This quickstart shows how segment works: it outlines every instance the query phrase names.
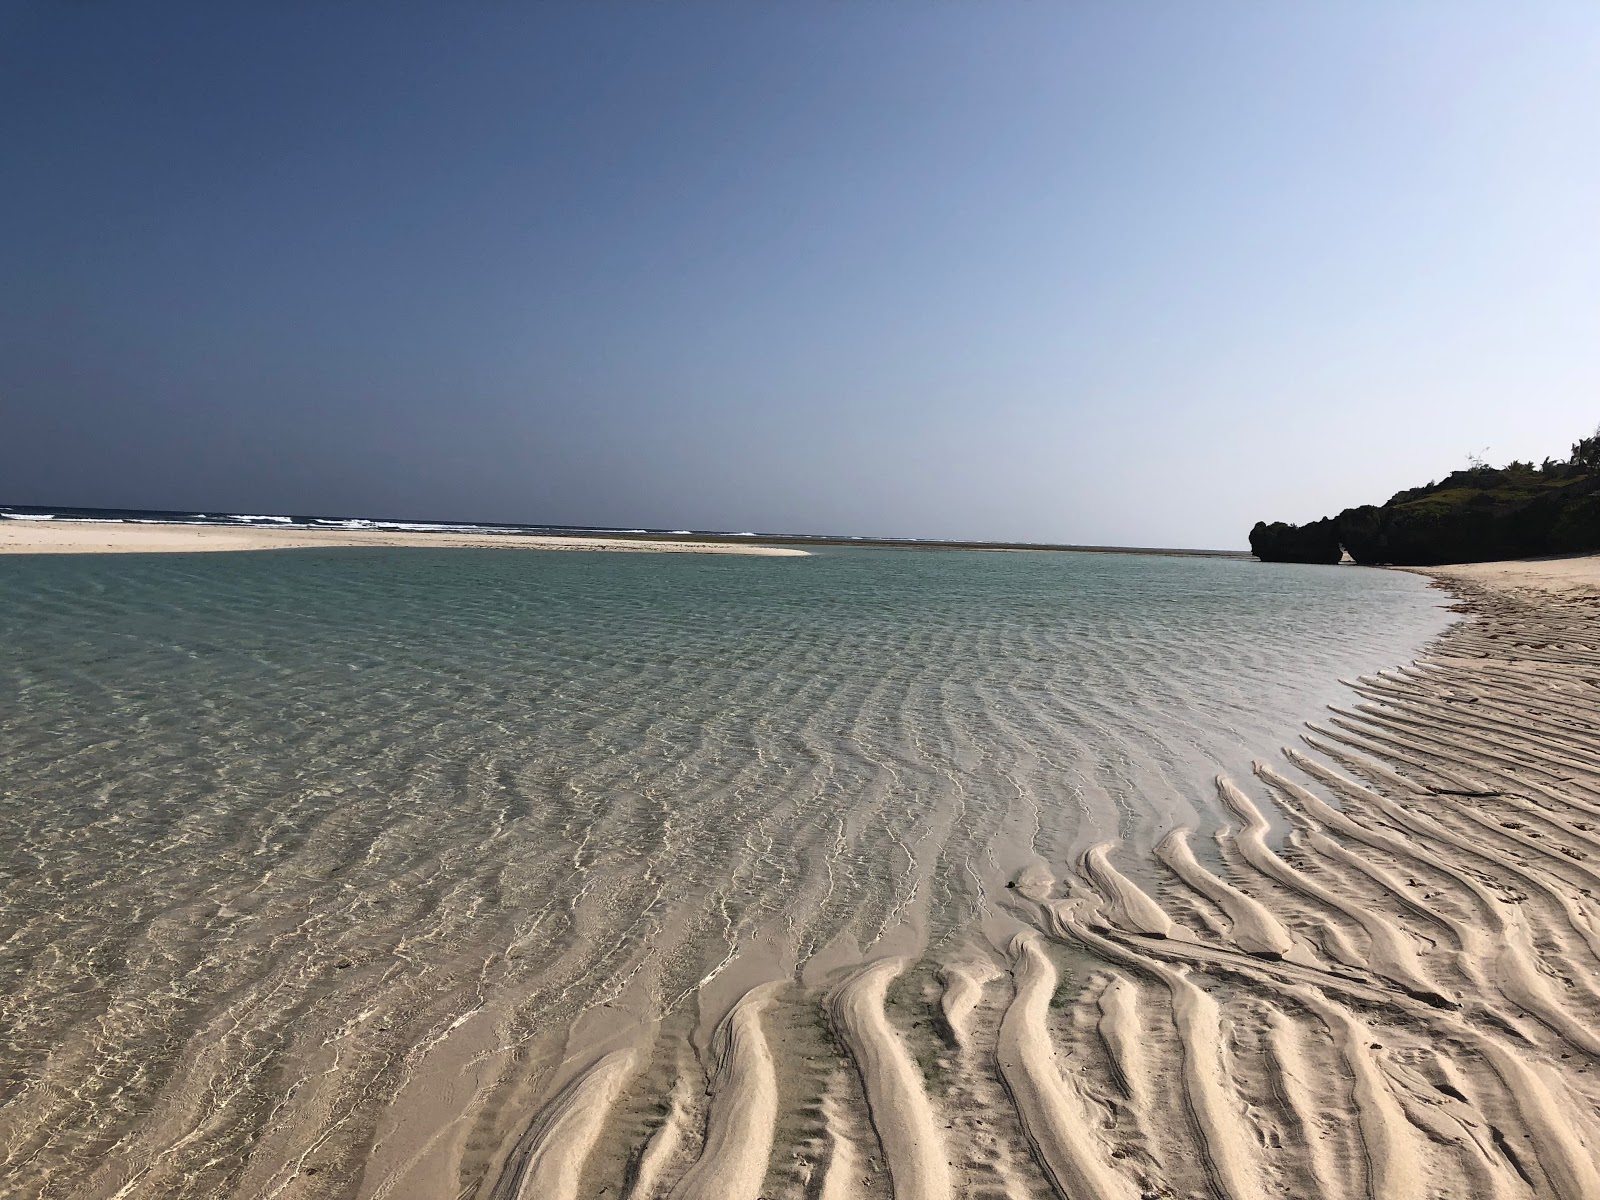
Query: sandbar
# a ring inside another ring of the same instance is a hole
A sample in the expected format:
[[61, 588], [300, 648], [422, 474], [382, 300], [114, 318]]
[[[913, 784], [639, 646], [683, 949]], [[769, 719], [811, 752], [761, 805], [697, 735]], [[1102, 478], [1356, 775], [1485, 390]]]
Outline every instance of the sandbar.
[[805, 550], [756, 544], [601, 536], [508, 534], [248, 526], [234, 527], [194, 524], [78, 522], [57, 519], [49, 521], [0, 520], [0, 554], [83, 553], [163, 553], [241, 551], [345, 547], [422, 548], [479, 548], [605, 552], [729, 554], [752, 556], [806, 556]]

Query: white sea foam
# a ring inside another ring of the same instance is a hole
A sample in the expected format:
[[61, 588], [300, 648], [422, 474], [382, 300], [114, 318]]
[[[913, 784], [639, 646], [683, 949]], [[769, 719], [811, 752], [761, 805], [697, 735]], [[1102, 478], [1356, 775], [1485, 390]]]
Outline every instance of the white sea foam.
[[373, 527], [387, 530], [413, 532], [453, 532], [458, 533], [499, 532], [488, 527], [462, 524], [415, 522], [396, 522], [380, 521], [372, 523]]

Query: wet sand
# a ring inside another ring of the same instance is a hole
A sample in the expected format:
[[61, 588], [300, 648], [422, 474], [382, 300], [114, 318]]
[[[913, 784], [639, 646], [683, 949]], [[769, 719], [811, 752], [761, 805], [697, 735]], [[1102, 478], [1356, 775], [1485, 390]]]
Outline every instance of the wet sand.
[[[386, 956], [330, 941], [322, 957], [369, 1006], [300, 1010], [272, 1103], [218, 1171], [211, 1116], [246, 1085], [258, 1023], [290, 985], [272, 974], [241, 978], [235, 1002], [189, 1040], [154, 1104], [82, 1172], [40, 1174], [53, 1088], [90, 1087], [98, 1047], [143, 1014], [111, 1012], [6, 1106], [0, 1130], [10, 1160], [51, 1196], [186, 1196], [220, 1173], [233, 1197], [485, 1197], [491, 1200], [790, 1200], [1213, 1197], [1224, 1199], [1600, 1198], [1600, 586], [1589, 585], [1595, 559], [1560, 565], [1502, 564], [1430, 571], [1457, 597], [1464, 619], [1412, 665], [1350, 682], [1350, 697], [1245, 777], [1209, 780], [1230, 819], [1222, 829], [1164, 829], [1154, 841], [1093, 844], [1072, 862], [1027, 858], [1034, 825], [1006, 823], [969, 862], [984, 903], [969, 929], [929, 942], [925, 899], [913, 899], [873, 941], [797, 945], [791, 913], [775, 912], [674, 1005], [654, 1000], [661, 959], [693, 949], [708, 933], [664, 923], [631, 975], [562, 1028], [530, 1035], [510, 1021], [518, 959], [567, 953], [541, 927], [559, 922], [581, 943], [612, 881], [549, 897], [502, 954], [439, 935], [471, 1004], [464, 1009], [408, 987], [409, 937]], [[754, 825], [729, 873], [800, 870], [765, 851]], [[658, 880], [661, 911], [673, 912], [674, 880]], [[921, 863], [914, 843], [895, 861], [911, 875]], [[843, 825], [812, 849], [845, 845]], [[829, 887], [840, 862], [815, 869]]]
[[259, 526], [235, 527], [181, 524], [74, 522], [56, 519], [51, 521], [0, 520], [0, 553], [157, 553], [264, 550], [327, 547], [362, 547], [503, 548], [574, 551], [733, 554], [763, 556], [804, 556], [808, 552], [796, 548], [737, 543], [615, 537], [568, 536], [410, 531], [280, 528]]
[[[1386, 1200], [1431, 1197], [1600, 1197], [1600, 588], [1594, 559], [1430, 571], [1457, 594], [1468, 619], [1411, 667], [1350, 682], [1353, 696], [1247, 779], [1214, 781], [1235, 822], [1220, 831], [1173, 830], [1155, 849], [1097, 845], [1074, 864], [1037, 863], [1017, 874], [964, 944], [926, 956], [874, 945], [805, 986], [775, 980], [736, 998], [708, 1043], [661, 1058], [664, 1030], [644, 1022], [616, 1041], [575, 1050], [564, 1087], [529, 1127], [531, 1142], [492, 1174], [495, 1196], [737, 1197], [1134, 1197], [1203, 1195], [1245, 1200], [1287, 1195]], [[655, 1094], [661, 1117], [629, 1123], [621, 1095]], [[1275, 839], [1263, 810], [1285, 813], [1293, 832]], [[812, 1020], [826, 1027], [822, 1039], [796, 1036]]]

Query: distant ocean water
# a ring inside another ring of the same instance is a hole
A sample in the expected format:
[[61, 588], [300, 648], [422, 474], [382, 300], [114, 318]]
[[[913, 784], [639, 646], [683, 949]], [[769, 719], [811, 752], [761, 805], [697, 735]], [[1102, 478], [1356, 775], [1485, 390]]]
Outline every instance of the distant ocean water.
[[517, 533], [536, 534], [631, 534], [690, 533], [686, 530], [672, 531], [637, 528], [554, 526], [511, 523], [443, 522], [370, 517], [335, 517], [299, 514], [243, 514], [164, 510], [81, 508], [54, 506], [0, 505], [0, 521], [11, 520], [44, 522], [59, 521], [107, 523], [209, 525], [228, 527], [258, 526], [315, 529], [365, 529], [400, 532]]
[[0, 1117], [18, 1157], [4, 1167], [27, 1193], [47, 1173], [88, 1176], [107, 1152], [167, 1155], [170, 1194], [224, 1195], [282, 1114], [285, 1092], [362, 1012], [377, 1032], [350, 1053], [342, 1130], [371, 1132], [382, 1097], [403, 1086], [418, 1057], [476, 1012], [494, 1010], [497, 1039], [557, 1040], [581, 1016], [610, 1001], [672, 1013], [740, 955], [759, 952], [790, 965], [909, 926], [930, 944], [983, 918], [986, 896], [1032, 858], [1062, 864], [1106, 837], [1145, 847], [1178, 822], [1209, 830], [1222, 820], [1208, 780], [1286, 742], [1339, 691], [1336, 679], [1408, 661], [1450, 618], [1420, 578], [1382, 571], [1140, 556], [825, 549], [806, 559], [362, 548], [250, 554], [15, 557], [0, 565], [0, 1085]]
[[983, 541], [951, 541], [942, 539], [797, 531], [767, 532], [702, 529], [548, 525], [519, 523], [446, 522], [371, 516], [290, 514], [255, 514], [166, 510], [84, 508], [0, 504], [0, 526], [7, 522], [119, 524], [199, 525], [226, 528], [266, 528], [320, 530], [367, 530], [385, 532], [477, 533], [546, 536], [601, 536], [692, 537], [711, 540], [742, 539], [769, 539], [785, 543], [956, 548], [1045, 548], [1168, 554], [1246, 557], [1248, 552], [1195, 549], [1161, 549]]

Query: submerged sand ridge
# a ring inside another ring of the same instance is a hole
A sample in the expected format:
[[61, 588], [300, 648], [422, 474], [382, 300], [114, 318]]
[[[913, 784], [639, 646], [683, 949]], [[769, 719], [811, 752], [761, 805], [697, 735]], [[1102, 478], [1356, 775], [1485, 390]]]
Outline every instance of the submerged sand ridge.
[[[1354, 684], [1363, 703], [1332, 715], [1249, 784], [1219, 777], [1216, 788], [1239, 823], [1217, 835], [1221, 871], [1199, 864], [1179, 832], [1162, 845], [1170, 875], [1148, 892], [1117, 869], [1115, 847], [1091, 847], [1060, 882], [1031, 873], [958, 950], [922, 962], [872, 955], [821, 990], [772, 983], [732, 1009], [744, 1032], [695, 1064], [681, 1058], [671, 1111], [635, 1149], [588, 1133], [547, 1135], [547, 1152], [591, 1160], [565, 1191], [516, 1194], [664, 1196], [1126, 1197], [1203, 1194], [1245, 1200], [1261, 1197], [1600, 1196], [1600, 867], [1600, 725], [1600, 594], [1534, 604], [1458, 582], [1475, 616], [1423, 663]], [[810, 1009], [828, 1022], [830, 1041], [775, 1058], [769, 1037]], [[1295, 827], [1283, 845], [1270, 845], [1261, 805], [1277, 805]], [[780, 1142], [775, 1090], [809, 1118]], [[697, 1186], [709, 1160], [729, 1183], [712, 1192]], [[619, 1106], [596, 1088], [590, 1121]], [[778, 1145], [761, 1178], [748, 1160]], [[618, 1068], [610, 1055], [588, 1070], [605, 1079]]]
[[[457, 810], [437, 813], [385, 794], [301, 809], [313, 844], [262, 874], [247, 843], [218, 851], [239, 875], [168, 901], [153, 870], [138, 939], [115, 949], [124, 986], [48, 1046], [0, 1107], [8, 1174], [19, 1194], [100, 1196], [826, 1197], [1596, 1197], [1600, 1043], [1600, 732], [1600, 599], [1489, 591], [1461, 582], [1470, 616], [1413, 667], [1366, 678], [1299, 743], [1247, 772], [1208, 782], [1227, 821], [1073, 847], [1039, 838], [1041, 774], [1023, 777], [1010, 809], [979, 813], [951, 776], [951, 804], [900, 815], [901, 798], [864, 775], [854, 828], [823, 802], [826, 778], [722, 829], [677, 813], [666, 837], [706, 841], [699, 874], [593, 841], [599, 813], [661, 803], [618, 775], [551, 807], [523, 804], [513, 788], [468, 787]], [[516, 834], [519, 821], [571, 856], [560, 880], [507, 855], [486, 892], [465, 871]], [[858, 908], [865, 894], [889, 899], [859, 920], [818, 922], [842, 897]], [[386, 805], [393, 816], [367, 835], [359, 805]], [[469, 770], [487, 782], [509, 769], [485, 754]], [[734, 769], [733, 788], [768, 784], [748, 763]], [[9, 1024], [25, 1037], [48, 1018], [21, 1011]], [[216, 1004], [171, 982], [204, 976]], [[44, 948], [33, 968], [42, 980], [63, 969]], [[173, 838], [209, 837], [201, 811]], [[918, 769], [910, 754], [882, 765], [889, 777]], [[864, 893], [851, 874], [887, 876], [882, 890]], [[94, 821], [138, 821], [138, 813], [104, 807]], [[791, 820], [805, 839], [774, 841]]]
[[[768, 1193], [802, 1195], [820, 1170], [823, 1194], [1163, 1196], [1600, 1196], [1596, 1017], [1600, 1017], [1594, 820], [1600, 816], [1598, 597], [1536, 607], [1475, 592], [1476, 619], [1423, 664], [1356, 685], [1373, 702], [1333, 717], [1277, 767], [1261, 762], [1253, 790], [1221, 777], [1216, 785], [1241, 824], [1219, 837], [1228, 883], [1175, 848], [1160, 900], [1128, 881], [1102, 846], [1089, 850], [1068, 880], [1003, 906], [1021, 929], [1009, 940], [977, 938], [964, 956], [982, 967], [949, 966], [900, 1007], [888, 1003], [886, 984], [907, 971], [905, 960], [880, 958], [845, 978], [830, 1005], [843, 1083], [873, 1120], [885, 1171], [860, 1177], [855, 1137], [821, 1122], [803, 1170], [768, 1180]], [[1287, 811], [1296, 828], [1285, 846], [1272, 848], [1253, 792]], [[907, 1066], [918, 1046], [934, 1058], [921, 1080]], [[1059, 995], [1060, 960], [1078, 985]], [[847, 1147], [841, 1178], [830, 1145]]]

